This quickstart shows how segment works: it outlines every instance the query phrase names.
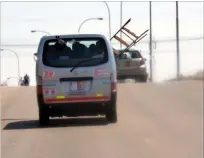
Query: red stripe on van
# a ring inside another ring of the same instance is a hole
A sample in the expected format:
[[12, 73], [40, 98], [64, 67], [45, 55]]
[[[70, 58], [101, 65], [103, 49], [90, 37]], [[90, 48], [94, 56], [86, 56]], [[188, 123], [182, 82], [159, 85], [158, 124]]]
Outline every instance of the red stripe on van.
[[53, 98], [45, 99], [45, 102], [53, 102], [68, 101], [87, 101], [91, 100], [89, 101], [102, 100], [109, 100], [109, 97], [107, 96], [104, 96], [100, 97], [75, 97], [69, 98], [57, 99]]

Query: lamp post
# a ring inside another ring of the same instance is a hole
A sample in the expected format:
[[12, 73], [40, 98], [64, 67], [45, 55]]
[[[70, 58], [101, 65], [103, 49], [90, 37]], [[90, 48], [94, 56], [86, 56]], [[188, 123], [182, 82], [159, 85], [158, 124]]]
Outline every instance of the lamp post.
[[179, 39], [179, 8], [178, 1], [176, 1], [176, 43], [177, 55], [176, 60], [177, 58], [177, 79], [180, 79], [180, 54]]
[[11, 52], [16, 56], [17, 60], [18, 76], [18, 80], [20, 80], [20, 67], [19, 58], [18, 54], [14, 51], [10, 49], [0, 49], [2, 51], [6, 51], [6, 50]]
[[151, 0], [149, 3], [149, 16], [150, 20], [149, 18], [150, 22], [149, 20], [150, 27], [149, 25], [150, 29], [150, 37], [149, 35], [150, 40], [149, 44], [150, 58], [150, 81], [153, 82], [153, 71], [152, 56], [152, 9]]
[[[120, 3], [120, 27], [122, 27], [122, 14], [123, 16], [122, 11], [123, 13], [122, 6], [122, 0]], [[120, 49], [122, 49], [122, 43], [120, 41]], [[122, 40], [122, 32], [120, 32], [120, 37]]]
[[78, 29], [78, 33], [80, 33], [80, 30], [83, 24], [88, 21], [93, 20], [103, 20], [103, 18], [99, 17], [97, 18], [89, 18], [83, 21], [80, 25]]
[[49, 32], [41, 30], [31, 30], [31, 33], [34, 33], [39, 32], [44, 33], [48, 35], [51, 35]]
[[105, 4], [108, 10], [109, 18], [109, 35], [111, 39], [111, 20], [110, 9], [106, 1], [103, 1]]

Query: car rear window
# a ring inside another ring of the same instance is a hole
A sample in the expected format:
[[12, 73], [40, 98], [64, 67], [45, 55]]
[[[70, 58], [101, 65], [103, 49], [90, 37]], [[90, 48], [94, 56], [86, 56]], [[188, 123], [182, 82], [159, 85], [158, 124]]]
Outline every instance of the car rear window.
[[131, 54], [128, 52], [126, 52], [122, 54], [119, 59], [131, 59]]
[[43, 64], [47, 66], [56, 67], [72, 67], [82, 60], [85, 60], [91, 58], [96, 58], [92, 60], [88, 60], [80, 64], [80, 67], [90, 66], [94, 66], [106, 63], [108, 60], [108, 53], [106, 44], [103, 38], [74, 38], [76, 39], [70, 38], [64, 38], [62, 39], [55, 39], [46, 41], [44, 45], [43, 54]]
[[131, 51], [130, 54], [131, 52], [131, 56], [134, 60], [134, 58], [142, 58], [142, 57], [139, 51]]
[[[139, 51], [135, 50], [131, 50], [131, 51], [124, 52], [119, 58], [120, 59], [129, 59], [130, 58], [134, 59], [138, 58], [142, 58], [142, 57]], [[121, 51], [120, 51], [121, 53], [123, 52]]]

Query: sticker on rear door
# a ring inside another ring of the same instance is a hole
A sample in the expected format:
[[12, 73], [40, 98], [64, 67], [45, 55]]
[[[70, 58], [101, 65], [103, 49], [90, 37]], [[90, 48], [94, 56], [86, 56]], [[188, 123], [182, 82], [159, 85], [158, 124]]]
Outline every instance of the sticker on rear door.
[[55, 74], [54, 71], [50, 70], [45, 70], [43, 73], [43, 78], [46, 79], [52, 79], [53, 78]]
[[57, 94], [56, 88], [52, 88], [44, 87], [43, 89], [43, 93], [45, 97], [49, 97], [54, 96]]
[[99, 78], [104, 77], [109, 77], [109, 73], [107, 69], [105, 68], [95, 68], [94, 73], [94, 75], [96, 78], [101, 77]]

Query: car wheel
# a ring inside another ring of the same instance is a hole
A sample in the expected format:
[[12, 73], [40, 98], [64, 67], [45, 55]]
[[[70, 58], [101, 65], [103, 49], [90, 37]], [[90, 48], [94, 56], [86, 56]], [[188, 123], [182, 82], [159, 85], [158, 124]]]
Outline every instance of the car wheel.
[[140, 79], [141, 82], [147, 82], [148, 78], [147, 76], [141, 76]]
[[125, 83], [125, 80], [123, 79], [118, 79], [117, 82], [120, 83]]
[[46, 108], [41, 108], [43, 107], [39, 108], [39, 125], [41, 126], [45, 126], [49, 125], [49, 116], [48, 112]]
[[109, 123], [117, 123], [117, 113], [116, 102], [115, 104], [111, 104], [108, 108], [106, 114], [106, 119], [107, 119]]
[[119, 77], [118, 79], [117, 77], [117, 82], [120, 83], [125, 83], [125, 78]]

